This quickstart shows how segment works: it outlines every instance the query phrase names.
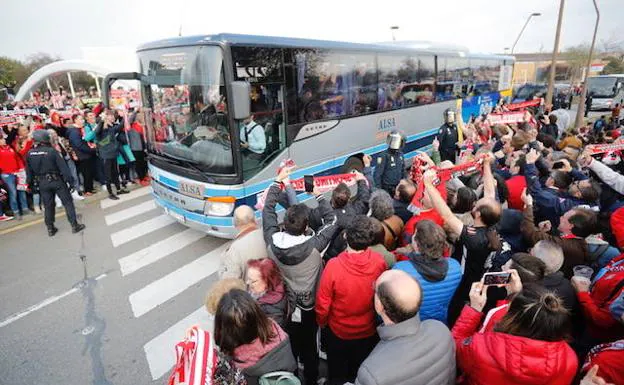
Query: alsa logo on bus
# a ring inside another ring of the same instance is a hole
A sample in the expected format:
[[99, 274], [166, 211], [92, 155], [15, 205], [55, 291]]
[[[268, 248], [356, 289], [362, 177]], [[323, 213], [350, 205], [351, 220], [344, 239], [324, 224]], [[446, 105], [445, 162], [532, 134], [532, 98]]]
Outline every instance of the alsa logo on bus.
[[376, 140], [385, 140], [388, 134], [393, 130], [398, 129], [398, 115], [386, 115], [378, 118], [377, 123]]

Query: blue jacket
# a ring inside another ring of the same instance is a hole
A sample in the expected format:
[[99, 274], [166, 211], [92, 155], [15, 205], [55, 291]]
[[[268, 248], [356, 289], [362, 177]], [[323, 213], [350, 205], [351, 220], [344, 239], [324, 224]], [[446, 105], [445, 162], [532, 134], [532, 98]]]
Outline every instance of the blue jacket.
[[90, 158], [96, 155], [96, 150], [88, 146], [87, 142], [83, 139], [81, 133], [79, 129], [75, 127], [71, 127], [68, 131], [68, 138], [72, 148], [74, 149], [79, 160], [85, 160]]
[[416, 279], [421, 285], [423, 296], [422, 304], [419, 312], [421, 320], [433, 319], [438, 320], [446, 324], [447, 322], [448, 308], [451, 300], [461, 280], [462, 276], [461, 267], [458, 261], [452, 258], [447, 258], [448, 264], [448, 270], [446, 276], [443, 280], [436, 282], [432, 282], [425, 279], [416, 269], [411, 261], [403, 261], [396, 263], [392, 268], [404, 271]]
[[554, 190], [542, 187], [539, 181], [537, 169], [534, 164], [527, 164], [525, 168], [525, 176], [528, 191], [533, 198], [535, 207], [538, 209], [538, 220], [549, 220], [554, 228], [559, 224], [560, 218], [564, 213], [577, 206], [587, 204], [583, 201], [569, 196], [565, 198], [558, 195]]

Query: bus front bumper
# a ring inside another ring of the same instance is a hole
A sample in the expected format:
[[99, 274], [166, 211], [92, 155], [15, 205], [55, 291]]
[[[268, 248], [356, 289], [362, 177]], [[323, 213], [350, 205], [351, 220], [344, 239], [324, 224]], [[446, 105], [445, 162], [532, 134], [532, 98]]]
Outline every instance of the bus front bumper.
[[173, 218], [180, 223], [188, 227], [208, 234], [215, 237], [229, 239], [236, 238], [237, 232], [232, 223], [232, 217], [215, 217], [197, 213], [186, 210], [175, 205], [175, 203], [161, 197], [156, 193], [152, 193], [156, 204], [163, 209], [164, 213]]

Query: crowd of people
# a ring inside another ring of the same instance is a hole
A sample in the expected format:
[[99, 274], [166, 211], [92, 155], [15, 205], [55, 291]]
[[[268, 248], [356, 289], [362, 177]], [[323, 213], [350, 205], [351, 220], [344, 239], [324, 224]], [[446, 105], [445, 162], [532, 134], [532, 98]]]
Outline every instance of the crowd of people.
[[[0, 188], [0, 221], [6, 221], [29, 214], [37, 215], [42, 214], [44, 204], [37, 189], [37, 179], [33, 178], [33, 185], [28, 185], [28, 153], [39, 145], [33, 139], [33, 132], [44, 130], [48, 132], [50, 145], [57, 151], [68, 167], [70, 175], [65, 181], [69, 186], [74, 200], [81, 200], [96, 193], [98, 189], [96, 181], [112, 200], [119, 199], [117, 195], [128, 193], [127, 184], [149, 184], [146, 157], [146, 147], [143, 115], [129, 103], [113, 110], [104, 110], [93, 89], [88, 92], [80, 90], [74, 99], [61, 89], [42, 95], [36, 93], [32, 99], [24, 102], [7, 102], [0, 107], [3, 119], [0, 123], [0, 170], [2, 177]], [[56, 196], [56, 207], [63, 203]]]
[[[417, 179], [405, 169], [400, 132], [388, 135], [389, 148], [377, 159], [363, 156], [363, 169], [355, 172], [356, 186], [337, 185], [327, 199], [315, 189], [316, 205], [299, 202], [290, 183], [290, 167], [283, 167], [266, 194], [261, 226], [257, 224], [252, 207], [238, 206], [233, 219], [239, 234], [222, 256], [219, 278], [207, 295], [206, 308], [214, 317], [214, 350], [216, 355], [211, 384], [256, 384], [277, 371], [283, 383], [383, 385], [412, 384], [624, 384], [624, 254], [624, 180], [618, 121], [597, 132], [592, 127], [558, 130], [556, 113], [527, 111], [522, 122], [491, 126], [483, 116], [458, 129], [453, 111], [448, 111], [430, 155], [421, 153], [412, 167], [419, 167]], [[327, 376], [320, 379], [320, 356], [327, 361]], [[467, 164], [475, 165], [471, 171], [443, 173]], [[611, 143], [613, 151], [596, 151], [601, 143]], [[278, 203], [286, 209], [282, 221], [277, 213]]]

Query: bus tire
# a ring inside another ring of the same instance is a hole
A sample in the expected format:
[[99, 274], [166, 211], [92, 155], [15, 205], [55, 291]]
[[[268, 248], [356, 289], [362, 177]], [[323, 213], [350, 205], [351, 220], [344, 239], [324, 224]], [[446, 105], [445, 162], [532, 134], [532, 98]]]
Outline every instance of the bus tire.
[[342, 173], [348, 173], [352, 171], [352, 170], [356, 170], [360, 172], [362, 172], [364, 168], [364, 164], [362, 159], [364, 154], [357, 154], [352, 156], [347, 159], [342, 167]]

